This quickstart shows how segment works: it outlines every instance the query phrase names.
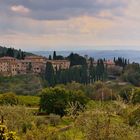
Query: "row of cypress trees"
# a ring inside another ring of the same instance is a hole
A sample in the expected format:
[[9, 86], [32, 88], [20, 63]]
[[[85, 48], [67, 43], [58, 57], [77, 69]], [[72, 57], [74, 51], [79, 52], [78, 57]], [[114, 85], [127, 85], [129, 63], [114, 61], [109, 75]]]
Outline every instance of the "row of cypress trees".
[[53, 68], [52, 64], [48, 62], [46, 65], [45, 78], [47, 81], [49, 86], [55, 86], [57, 84], [65, 84], [69, 83], [73, 81], [84, 84], [87, 84], [92, 83], [99, 80], [105, 80], [107, 77], [107, 68], [106, 68], [102, 59], [100, 59], [97, 61], [97, 65], [94, 65], [93, 63], [93, 59], [90, 59], [90, 64], [88, 65], [89, 64], [71, 66], [69, 69], [63, 70], [60, 67], [58, 70]]

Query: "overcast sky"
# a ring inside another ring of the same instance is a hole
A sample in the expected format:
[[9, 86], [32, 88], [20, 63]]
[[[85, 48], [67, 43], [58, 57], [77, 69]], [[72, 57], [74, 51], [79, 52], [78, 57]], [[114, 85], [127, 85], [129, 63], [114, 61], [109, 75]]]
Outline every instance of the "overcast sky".
[[140, 0], [0, 0], [0, 45], [11, 46], [16, 48], [20, 48], [24, 50], [62, 50], [85, 49], [104, 49], [102, 50], [109, 49], [140, 49]]

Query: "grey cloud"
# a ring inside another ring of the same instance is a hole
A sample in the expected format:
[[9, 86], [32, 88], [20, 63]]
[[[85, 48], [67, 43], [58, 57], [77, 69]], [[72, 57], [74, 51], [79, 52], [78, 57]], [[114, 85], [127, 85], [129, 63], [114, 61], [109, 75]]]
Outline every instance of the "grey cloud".
[[[8, 8], [10, 9], [11, 6], [16, 5], [22, 5], [30, 9], [31, 13], [30, 11], [29, 15], [25, 15], [23, 16], [28, 16], [31, 18], [43, 20], [49, 19], [53, 20], [52, 19], [56, 20], [57, 19], [66, 19], [77, 16], [84, 15], [82, 14], [87, 15], [95, 16], [101, 11], [107, 9], [112, 9], [120, 7], [124, 7], [126, 3], [124, 1], [120, 0], [112, 0], [112, 2], [107, 0], [66, 0], [2, 0], [0, 8], [0, 11], [6, 12], [7, 9], [7, 14], [14, 16], [18, 16], [21, 15], [17, 13], [13, 13], [9, 10], [8, 12]], [[119, 13], [117, 13], [115, 14], [119, 15]]]

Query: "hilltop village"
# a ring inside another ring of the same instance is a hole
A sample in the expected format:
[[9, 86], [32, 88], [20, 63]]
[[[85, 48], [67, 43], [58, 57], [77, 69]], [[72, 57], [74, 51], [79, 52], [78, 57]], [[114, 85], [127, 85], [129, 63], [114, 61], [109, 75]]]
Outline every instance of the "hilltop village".
[[87, 55], [83, 56], [79, 55], [80, 54], [72, 53], [70, 54], [66, 57], [60, 56], [62, 55], [57, 55], [55, 51], [53, 52], [53, 56], [46, 57], [33, 54], [26, 52], [22, 52], [21, 50], [17, 50], [10, 48], [2, 48], [0, 56], [0, 75], [3, 76], [10, 77], [8, 76], [25, 75], [32, 74], [41, 75], [49, 84], [51, 86], [58, 84], [63, 84], [70, 83], [73, 81], [85, 84], [92, 83], [99, 80], [103, 81], [109, 79], [114, 79], [119, 78], [117, 77], [121, 75], [123, 68], [130, 62], [126, 59], [122, 58], [114, 58], [114, 60], [110, 60], [104, 59], [106, 58], [96, 60], [92, 57], [88, 57]]
[[[47, 63], [51, 63], [54, 70], [55, 71], [60, 69], [63, 70], [69, 69], [71, 66], [71, 62], [68, 60], [50, 60], [46, 57], [35, 55], [31, 55], [33, 56], [27, 56], [23, 59], [20, 59], [22, 60], [13, 57], [7, 56], [1, 57], [0, 60], [0, 75], [4, 76], [8, 76], [23, 75], [30, 73], [35, 74], [44, 74], [46, 69], [46, 65]], [[116, 67], [114, 62], [110, 60], [106, 60], [105, 62], [104, 60], [104, 66], [108, 68], [112, 68]], [[91, 63], [89, 59], [85, 58], [86, 60], [87, 65], [90, 67], [90, 63]], [[93, 64], [95, 66], [97, 66], [98, 62], [96, 61], [94, 61]], [[80, 67], [80, 65], [75, 65], [72, 67]]]

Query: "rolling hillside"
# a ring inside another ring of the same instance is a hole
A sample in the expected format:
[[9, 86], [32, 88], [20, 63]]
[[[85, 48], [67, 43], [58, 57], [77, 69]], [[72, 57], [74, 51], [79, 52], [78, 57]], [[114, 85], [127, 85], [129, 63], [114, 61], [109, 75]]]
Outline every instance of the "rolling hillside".
[[[22, 54], [21, 53], [25, 56], [33, 55], [33, 53], [27, 52], [25, 52], [19, 49], [19, 50], [13, 48], [9, 48], [1, 46], [0, 47], [0, 57], [2, 57], [8, 54], [7, 53], [9, 50], [12, 50], [15, 58], [16, 56], [17, 58], [18, 54]], [[9, 56], [10, 55], [8, 55], [8, 56]]]

